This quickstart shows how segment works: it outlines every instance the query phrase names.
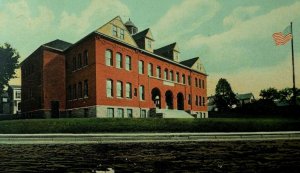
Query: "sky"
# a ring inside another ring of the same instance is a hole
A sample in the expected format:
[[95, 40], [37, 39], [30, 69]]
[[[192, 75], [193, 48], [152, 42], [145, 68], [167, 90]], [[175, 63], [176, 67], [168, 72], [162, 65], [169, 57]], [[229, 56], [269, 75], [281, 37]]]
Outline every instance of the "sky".
[[282, 31], [293, 22], [293, 30], [296, 76], [296, 87], [300, 87], [300, 0], [172, 0], [41, 0], [0, 0], [0, 44], [8, 42], [19, 51], [22, 61], [42, 44], [58, 39], [74, 43], [83, 37], [101, 26], [116, 16], [120, 16], [124, 23], [130, 18], [140, 31], [150, 28], [155, 40], [155, 49], [177, 41], [181, 54], [181, 61], [195, 57], [200, 57], [208, 75], [208, 95], [214, 94], [216, 84], [221, 77], [227, 79], [235, 93], [245, 93], [252, 92], [258, 99], [260, 90], [272, 87], [279, 89], [292, 86], [291, 43], [281, 46], [276, 46], [272, 38], [272, 33]]

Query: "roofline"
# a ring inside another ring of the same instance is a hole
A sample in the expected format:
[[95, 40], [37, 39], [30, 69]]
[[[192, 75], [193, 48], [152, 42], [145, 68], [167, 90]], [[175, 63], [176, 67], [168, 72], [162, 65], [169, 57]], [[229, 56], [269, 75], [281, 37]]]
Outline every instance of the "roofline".
[[[203, 75], [208, 76], [206, 73], [200, 72], [190, 68], [189, 67], [174, 61], [168, 59], [159, 55], [153, 53], [137, 47], [135, 47], [125, 42], [121, 41], [118, 40], [114, 38], [101, 33], [101, 32], [96, 31], [92, 32], [95, 33], [99, 35], [112, 40], [125, 45], [132, 48], [140, 51], [147, 54], [151, 55], [155, 57], [171, 63], [185, 68], [192, 71]], [[75, 42], [74, 45], [76, 44]]]

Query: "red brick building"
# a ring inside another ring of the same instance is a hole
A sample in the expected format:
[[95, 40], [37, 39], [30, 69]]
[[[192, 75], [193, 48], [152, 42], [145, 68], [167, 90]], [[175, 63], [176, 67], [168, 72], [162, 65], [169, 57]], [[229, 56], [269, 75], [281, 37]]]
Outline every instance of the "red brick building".
[[182, 110], [172, 114], [188, 112], [199, 117], [208, 117], [206, 101], [207, 95], [206, 82], [207, 76], [203, 66], [198, 57], [180, 62], [180, 52], [176, 42], [158, 49], [154, 49], [154, 40], [150, 28], [137, 33], [137, 28], [130, 20], [124, 24], [119, 16], [97, 29], [74, 44], [58, 40], [43, 45], [30, 55], [22, 64], [22, 112], [31, 116], [36, 113], [45, 117], [52, 117], [60, 113], [60, 116], [77, 117], [149, 117], [161, 112], [164, 117], [168, 117], [168, 110]]

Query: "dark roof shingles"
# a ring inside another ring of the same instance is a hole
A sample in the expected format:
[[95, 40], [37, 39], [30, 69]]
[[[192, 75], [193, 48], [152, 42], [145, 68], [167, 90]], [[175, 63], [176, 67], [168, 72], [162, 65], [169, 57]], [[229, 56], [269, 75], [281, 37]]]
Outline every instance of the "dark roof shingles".
[[49, 42], [45, 44], [44, 45], [44, 46], [56, 49], [62, 51], [64, 51], [69, 48], [72, 44], [68, 42], [62, 40], [56, 39], [56, 40]]

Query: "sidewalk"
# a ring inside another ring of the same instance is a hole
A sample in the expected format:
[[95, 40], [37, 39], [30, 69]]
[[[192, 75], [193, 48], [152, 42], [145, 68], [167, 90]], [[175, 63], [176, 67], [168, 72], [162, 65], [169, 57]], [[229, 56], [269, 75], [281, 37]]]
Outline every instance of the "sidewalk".
[[300, 139], [300, 131], [286, 131], [282, 132], [237, 132], [205, 133], [113, 133], [91, 134], [0, 134], [0, 144], [86, 144], [109, 143], [113, 143], [136, 142], [138, 143], [143, 142], [185, 142], [218, 141], [229, 141], [252, 140], [295, 140]]

